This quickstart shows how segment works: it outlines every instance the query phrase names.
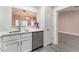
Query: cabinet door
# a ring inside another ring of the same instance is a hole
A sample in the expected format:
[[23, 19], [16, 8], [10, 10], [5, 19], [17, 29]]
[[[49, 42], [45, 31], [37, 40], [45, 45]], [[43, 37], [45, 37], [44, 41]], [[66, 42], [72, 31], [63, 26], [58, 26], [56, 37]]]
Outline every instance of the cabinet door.
[[4, 43], [3, 52], [18, 52], [19, 42], [10, 42], [5, 44]]
[[22, 40], [21, 47], [21, 51], [24, 52], [32, 51], [32, 38], [27, 38], [24, 40]]
[[1, 49], [0, 47], [0, 51], [1, 53]]

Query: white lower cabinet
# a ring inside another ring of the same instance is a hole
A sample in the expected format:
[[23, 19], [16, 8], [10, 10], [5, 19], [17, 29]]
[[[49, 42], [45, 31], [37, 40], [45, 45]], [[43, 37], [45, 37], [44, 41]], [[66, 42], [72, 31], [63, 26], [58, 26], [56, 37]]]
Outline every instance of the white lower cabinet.
[[1, 53], [1, 49], [0, 47], [0, 51]]
[[21, 41], [21, 51], [23, 52], [32, 51], [32, 39], [30, 38], [26, 38], [26, 39]]
[[1, 50], [1, 40], [0, 42], [0, 52]]
[[19, 50], [19, 44], [16, 40], [15, 42], [9, 42], [4, 44], [3, 48], [3, 52], [18, 52]]
[[[8, 36], [7, 37], [6, 39], [6, 36], [3, 37], [2, 45], [1, 49], [2, 47], [1, 51], [6, 52], [25, 52], [32, 51], [32, 33], [28, 33], [24, 34], [20, 34], [22, 35], [18, 34], [15, 36], [14, 34], [14, 38], [12, 35]], [[5, 40], [7, 39], [7, 41]], [[25, 36], [24, 37], [24, 35], [25, 35]], [[11, 36], [11, 37], [10, 38], [10, 36]], [[12, 37], [13, 37], [13, 38], [12, 39]], [[5, 38], [5, 39], [4, 40], [4, 38]]]

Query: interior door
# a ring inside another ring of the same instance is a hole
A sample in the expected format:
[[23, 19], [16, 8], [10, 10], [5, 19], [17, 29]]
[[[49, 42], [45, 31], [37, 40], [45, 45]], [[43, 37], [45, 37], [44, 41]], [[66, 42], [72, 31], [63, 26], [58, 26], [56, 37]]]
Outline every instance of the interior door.
[[46, 31], [45, 29], [46, 35], [45, 33], [46, 36], [46, 41], [47, 39], [46, 43], [47, 42], [46, 44], [48, 45], [52, 43], [53, 41], [53, 23], [52, 25], [53, 21], [53, 12], [48, 9], [46, 11], [46, 18], [45, 21], [46, 19], [45, 24]]
[[48, 44], [52, 43], [52, 38], [53, 40], [52, 35], [53, 37], [52, 32], [53, 32], [52, 29], [52, 15], [48, 15], [48, 19], [47, 30], [48, 42]]

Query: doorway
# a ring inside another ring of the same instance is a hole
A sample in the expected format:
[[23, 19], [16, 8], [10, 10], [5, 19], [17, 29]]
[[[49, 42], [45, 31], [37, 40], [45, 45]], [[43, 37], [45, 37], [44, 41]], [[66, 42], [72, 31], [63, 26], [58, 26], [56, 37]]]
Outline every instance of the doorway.
[[70, 8], [66, 8], [66, 9], [59, 12], [58, 13], [58, 38], [59, 42], [58, 46], [64, 50], [64, 51], [69, 52], [78, 52], [79, 50], [79, 7], [68, 7]]

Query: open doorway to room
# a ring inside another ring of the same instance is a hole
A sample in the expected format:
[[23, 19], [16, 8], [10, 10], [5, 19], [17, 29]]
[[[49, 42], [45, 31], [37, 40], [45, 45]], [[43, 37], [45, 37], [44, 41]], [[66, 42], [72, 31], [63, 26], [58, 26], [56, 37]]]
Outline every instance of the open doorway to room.
[[64, 51], [71, 52], [78, 52], [79, 50], [79, 7], [75, 6], [71, 7], [69, 7], [65, 9], [58, 12], [58, 38], [59, 42], [58, 46], [64, 50]]

